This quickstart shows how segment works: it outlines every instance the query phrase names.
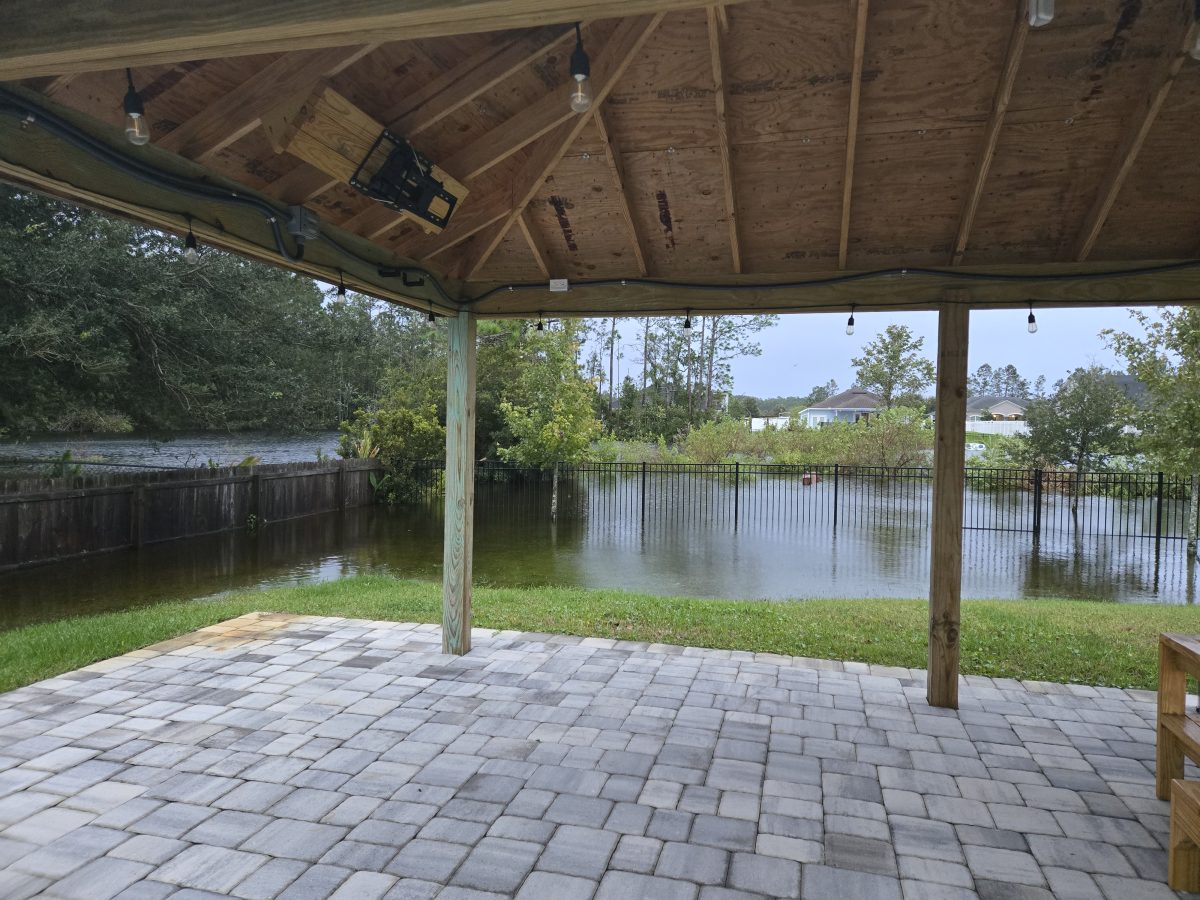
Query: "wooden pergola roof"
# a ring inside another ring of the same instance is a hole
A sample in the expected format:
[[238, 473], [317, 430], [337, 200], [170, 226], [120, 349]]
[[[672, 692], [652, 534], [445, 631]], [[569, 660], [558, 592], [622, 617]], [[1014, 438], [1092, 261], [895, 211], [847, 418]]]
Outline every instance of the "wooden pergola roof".
[[[57, 114], [119, 154], [173, 174], [285, 205], [308, 205], [335, 242], [311, 240], [302, 262], [284, 260], [259, 212], [140, 183], [12, 110], [0, 119], [0, 177], [182, 233], [189, 215], [200, 240], [264, 258], [389, 299], [450, 314], [463, 302], [479, 315], [587, 314], [871, 308], [932, 308], [949, 296], [973, 306], [1168, 303], [1200, 299], [1200, 269], [1186, 263], [1200, 255], [1200, 64], [1187, 55], [1196, 35], [1194, 0], [1061, 0], [1052, 24], [1031, 30], [1022, 3], [981, 0], [749, 0], [704, 8], [691, 0], [418, 0], [212, 0], [184, 5], [135, 0], [8, 0], [0, 40], [0, 75], [8, 100]], [[324, 86], [399, 135], [470, 190], [443, 233], [431, 235], [307, 161], [279, 149], [270, 125], [288, 108]], [[597, 103], [582, 117], [567, 107], [568, 60], [581, 19]], [[145, 102], [153, 143], [136, 149], [120, 133], [127, 65]], [[570, 279], [569, 292], [548, 291], [550, 277]], [[404, 269], [404, 277], [379, 275], [380, 266]], [[418, 285], [418, 267], [439, 277]]]

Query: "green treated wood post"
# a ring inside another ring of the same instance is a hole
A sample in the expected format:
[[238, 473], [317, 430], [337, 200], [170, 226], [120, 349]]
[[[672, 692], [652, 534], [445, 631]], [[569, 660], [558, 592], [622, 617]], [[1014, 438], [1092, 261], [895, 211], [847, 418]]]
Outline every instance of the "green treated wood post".
[[446, 457], [443, 585], [443, 652], [460, 655], [469, 652], [471, 645], [471, 588], [474, 488], [475, 401], [476, 371], [476, 320], [467, 310], [461, 310], [457, 317], [449, 319], [446, 425]]

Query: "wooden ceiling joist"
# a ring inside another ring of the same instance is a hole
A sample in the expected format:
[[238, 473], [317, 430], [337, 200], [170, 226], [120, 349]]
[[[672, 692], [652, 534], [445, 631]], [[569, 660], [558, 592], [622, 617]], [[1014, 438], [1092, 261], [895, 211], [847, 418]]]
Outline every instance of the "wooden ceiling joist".
[[852, 60], [850, 94], [846, 141], [838, 257], [838, 269], [844, 269], [847, 263], [853, 183], [860, 111], [862, 76], [869, 8], [869, 0], [857, 0]]
[[469, 182], [551, 131], [560, 124], [576, 116], [559, 91], [551, 91], [520, 112], [506, 120], [467, 146], [442, 161], [442, 167], [459, 179]]
[[969, 242], [971, 231], [991, 168], [1019, 69], [1029, 31], [1027, 5], [1023, 2], [1017, 4], [1016, 16], [1010, 36], [1003, 66], [986, 128], [983, 145], [972, 186], [966, 198], [950, 260], [950, 266], [960, 265]]
[[573, 28], [550, 26], [525, 34], [499, 48], [491, 45], [469, 56], [442, 74], [404, 97], [382, 117], [390, 129], [409, 140], [458, 110], [495, 86], [530, 65], [573, 35]]
[[322, 79], [334, 76], [374, 50], [377, 44], [348, 48], [334, 48], [283, 55], [215, 102], [206, 105], [202, 111], [157, 140], [156, 144], [162, 148], [194, 160], [203, 162], [261, 125], [263, 116], [279, 106], [282, 97], [292, 94], [308, 94]]
[[631, 246], [633, 250], [639, 276], [645, 276], [648, 272], [643, 245], [630, 204], [626, 186], [626, 178], [619, 148], [612, 137], [611, 127], [606, 118], [604, 106], [599, 104], [594, 113], [595, 123], [604, 147], [606, 162], [612, 175], [621, 216], [629, 233]]
[[1174, 43], [1162, 57], [1157, 75], [1151, 80], [1151, 88], [1128, 119], [1128, 125], [1095, 198], [1077, 235], [1072, 256], [1079, 261], [1086, 260], [1090, 254], [1125, 182], [1134, 165], [1152, 127], [1165, 103], [1175, 81], [1195, 44], [1200, 27], [1195, 18], [1193, 4], [1182, 4], [1183, 15], [1176, 35], [1182, 34], [1182, 39]]
[[305, 204], [338, 185], [337, 179], [306, 164], [302, 163], [262, 188], [266, 194], [289, 204]]
[[550, 278], [550, 259], [547, 247], [527, 208], [518, 219], [517, 223], [530, 250], [536, 264], [544, 277]]
[[[162, 3], [157, 0], [55, 0], [53, 15], [47, 15], [45, 0], [5, 0], [5, 26], [0, 35], [0, 81], [184, 61], [396, 41], [588, 21], [615, 15], [611, 0], [408, 0], [357, 0], [352, 5], [339, 0], [208, 0], [196, 3]], [[696, 0], [621, 0], [619, 14], [637, 17], [704, 6]]]
[[[477, 240], [473, 255], [464, 260], [463, 269], [469, 279], [474, 277], [486, 263], [547, 178], [592, 118], [584, 115], [574, 115], [535, 143], [528, 158], [515, 177], [511, 194], [513, 201], [512, 208], [498, 228], [494, 226], [485, 240]], [[592, 63], [591, 77], [594, 104], [603, 104], [616, 83], [664, 17], [663, 12], [650, 16], [644, 16], [622, 20]], [[560, 94], [556, 99], [569, 110], [565, 96]]]
[[[538, 59], [574, 33], [573, 29], [543, 29], [515, 41], [498, 51], [494, 47], [466, 59], [470, 66], [459, 65], [403, 101], [405, 112], [392, 119], [389, 129], [409, 140], [440, 121], [513, 74]], [[459, 174], [461, 168], [477, 164], [469, 157], [452, 160], [453, 167], [446, 170], [459, 176], [459, 180], [471, 188], [474, 174]], [[491, 159], [493, 165], [502, 158], [488, 143], [481, 141], [473, 144], [475, 158]], [[372, 237], [385, 235], [404, 221], [404, 217], [394, 216], [389, 223], [375, 232]], [[522, 128], [536, 128], [527, 118], [524, 123], [509, 132], [520, 138]], [[475, 233], [476, 229], [458, 239], [463, 241]], [[441, 250], [454, 245], [447, 242]], [[522, 144], [509, 152], [519, 151]], [[484, 137], [498, 137], [494, 133]]]
[[721, 28], [716, 7], [708, 7], [707, 12], [707, 27], [710, 56], [714, 81], [714, 96], [718, 146], [723, 178], [724, 196], [733, 273], [742, 272], [741, 248], [738, 233], [738, 222], [732, 154], [729, 136], [727, 109], [727, 89], [722, 48]]

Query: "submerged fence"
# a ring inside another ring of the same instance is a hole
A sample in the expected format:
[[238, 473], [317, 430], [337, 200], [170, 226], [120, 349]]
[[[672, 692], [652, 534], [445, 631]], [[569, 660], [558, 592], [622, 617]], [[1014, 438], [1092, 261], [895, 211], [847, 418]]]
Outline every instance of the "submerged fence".
[[[828, 465], [620, 463], [589, 463], [559, 467], [557, 497], [553, 495], [555, 471], [482, 462], [476, 466], [476, 514], [502, 515], [506, 507], [549, 511], [553, 503], [559, 515], [635, 524], [701, 524], [732, 529], [771, 528], [817, 524], [829, 527], [928, 528], [932, 512], [932, 469]], [[1169, 540], [1186, 538], [1189, 518], [1190, 486], [1157, 473], [1078, 473], [1063, 471], [968, 468], [965, 475], [964, 529], [1029, 533], [1036, 536], [1046, 532]], [[432, 504], [441, 498], [443, 464], [422, 460], [408, 465], [414, 497]]]
[[[370, 475], [380, 468], [376, 460], [346, 460], [227, 468], [155, 469], [127, 466], [97, 474], [62, 477], [22, 477], [0, 481], [0, 570], [92, 553], [205, 534], [367, 504], [375, 500]], [[86, 469], [86, 464], [71, 462], [68, 470]]]

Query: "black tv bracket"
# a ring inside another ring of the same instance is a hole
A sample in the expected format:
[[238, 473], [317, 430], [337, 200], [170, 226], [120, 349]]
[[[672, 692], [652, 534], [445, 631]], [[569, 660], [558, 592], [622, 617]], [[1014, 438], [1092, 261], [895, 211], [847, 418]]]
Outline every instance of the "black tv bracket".
[[458, 197], [446, 190], [443, 183], [433, 176], [434, 164], [405, 141], [384, 129], [350, 179], [350, 184], [363, 194], [396, 210], [409, 212], [441, 229], [445, 228], [458, 203]]

